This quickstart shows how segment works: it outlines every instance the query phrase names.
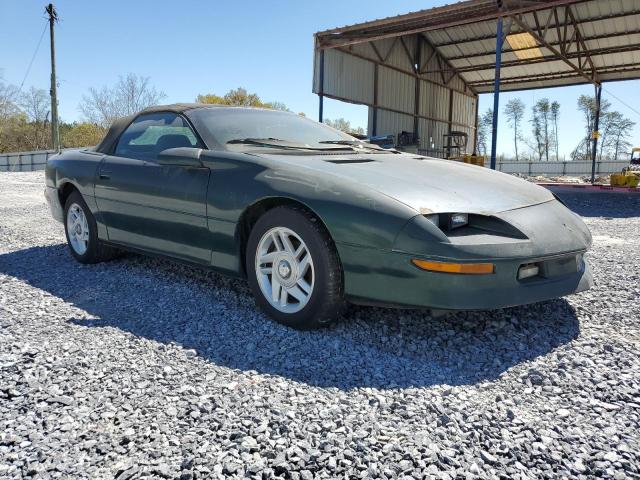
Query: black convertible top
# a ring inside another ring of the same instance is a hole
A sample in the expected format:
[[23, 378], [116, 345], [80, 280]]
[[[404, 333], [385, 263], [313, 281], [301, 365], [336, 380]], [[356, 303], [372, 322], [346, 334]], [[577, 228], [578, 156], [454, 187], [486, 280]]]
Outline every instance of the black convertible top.
[[195, 103], [178, 103], [167, 105], [158, 105], [147, 108], [135, 114], [117, 119], [110, 127], [100, 144], [95, 147], [95, 151], [106, 154], [111, 154], [120, 135], [136, 117], [142, 114], [165, 112], [183, 113], [189, 110], [201, 108], [208, 108], [229, 107], [225, 105]]

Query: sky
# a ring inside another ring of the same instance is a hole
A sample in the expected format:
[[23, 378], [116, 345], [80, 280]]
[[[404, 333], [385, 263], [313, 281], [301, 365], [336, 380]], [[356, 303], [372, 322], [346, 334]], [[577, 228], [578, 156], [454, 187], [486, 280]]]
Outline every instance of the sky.
[[[59, 110], [62, 121], [81, 120], [78, 104], [89, 88], [113, 85], [121, 75], [132, 73], [151, 78], [151, 84], [166, 93], [166, 103], [192, 101], [201, 93], [223, 94], [240, 86], [258, 94], [264, 101], [282, 101], [292, 110], [317, 119], [318, 99], [312, 92], [313, 32], [441, 5], [447, 2], [422, 0], [326, 0], [315, 2], [284, 0], [229, 2], [202, 0], [161, 1], [143, 0], [111, 0], [106, 4], [81, 0], [59, 0], [55, 3], [60, 19], [56, 32], [57, 70], [59, 82]], [[46, 23], [43, 0], [0, 0], [0, 74], [6, 83], [21, 84]], [[569, 155], [581, 137], [581, 118], [575, 107], [579, 94], [594, 94], [592, 85], [501, 94], [501, 108], [511, 98], [518, 96], [527, 104], [527, 119], [532, 104], [542, 96], [560, 102], [560, 156]], [[640, 80], [604, 84], [603, 97], [611, 101], [613, 107], [637, 123], [632, 143], [640, 145], [640, 115], [613, 98], [610, 92], [640, 111], [636, 101]], [[50, 74], [48, 31], [46, 32], [22, 89], [34, 86], [48, 90]], [[355, 126], [367, 127], [367, 107], [325, 99], [325, 118], [344, 117]], [[502, 115], [499, 127], [498, 152], [509, 156], [513, 149], [512, 134]], [[492, 107], [493, 96], [480, 95], [480, 111]]]

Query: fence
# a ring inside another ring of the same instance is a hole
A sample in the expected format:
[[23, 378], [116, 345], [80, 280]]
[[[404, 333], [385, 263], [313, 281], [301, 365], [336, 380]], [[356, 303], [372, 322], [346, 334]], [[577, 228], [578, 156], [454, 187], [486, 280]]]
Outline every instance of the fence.
[[[560, 162], [550, 161], [526, 162], [504, 161], [498, 161], [496, 164], [496, 169], [506, 173], [536, 176], [580, 176], [591, 175], [592, 165], [592, 161], [574, 161]], [[596, 162], [596, 175], [608, 175], [612, 173], [619, 173], [624, 167], [629, 165], [629, 160], [617, 160], [613, 161], [600, 161]]]
[[[530, 162], [498, 161], [496, 165], [497, 170], [507, 173], [535, 176], [577, 176], [590, 175], [592, 166], [591, 161], [570, 161], [564, 162], [546, 161]], [[0, 171], [31, 171], [44, 169], [47, 159], [56, 153], [52, 151], [34, 151], [32, 152], [24, 152], [0, 154]], [[606, 175], [619, 172], [629, 164], [629, 160], [617, 160], [596, 162], [596, 175]]]
[[56, 152], [43, 150], [44, 151], [21, 152], [0, 154], [0, 171], [28, 171], [43, 170], [49, 157], [57, 153]]

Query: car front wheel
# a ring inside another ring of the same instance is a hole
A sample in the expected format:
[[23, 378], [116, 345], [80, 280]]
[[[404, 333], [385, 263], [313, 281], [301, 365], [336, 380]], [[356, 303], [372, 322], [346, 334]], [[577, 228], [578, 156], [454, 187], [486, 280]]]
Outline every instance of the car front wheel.
[[99, 241], [97, 234], [97, 225], [93, 215], [79, 192], [75, 191], [70, 194], [65, 203], [64, 214], [65, 222], [64, 222], [67, 241], [70, 251], [74, 258], [81, 263], [90, 264], [108, 260], [116, 256], [117, 251]]
[[343, 306], [343, 277], [340, 262], [332, 240], [324, 227], [317, 218], [301, 208], [282, 206], [268, 211], [256, 223], [249, 236], [246, 257], [246, 268], [248, 279], [258, 305], [271, 317], [282, 324], [299, 329], [313, 329], [327, 324], [338, 316]]

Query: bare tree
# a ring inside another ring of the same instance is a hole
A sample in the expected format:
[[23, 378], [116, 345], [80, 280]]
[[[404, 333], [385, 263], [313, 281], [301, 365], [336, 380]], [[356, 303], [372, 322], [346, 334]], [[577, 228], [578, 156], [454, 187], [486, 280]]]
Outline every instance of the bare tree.
[[26, 122], [25, 116], [20, 111], [18, 104], [18, 90], [15, 86], [5, 83], [0, 76], [0, 152], [8, 152], [20, 150], [25, 138], [24, 126]]
[[559, 145], [558, 128], [558, 124], [560, 104], [556, 101], [551, 102], [551, 116], [553, 123], [554, 128], [553, 135], [554, 143], [555, 145], [556, 161], [559, 161]]
[[603, 155], [609, 150], [610, 142], [609, 135], [615, 127], [615, 123], [618, 121], [618, 117], [622, 117], [621, 112], [614, 111], [612, 112], [606, 112], [602, 114], [599, 127], [600, 133], [598, 146], [600, 151], [597, 154], [597, 161], [603, 161]]
[[542, 161], [544, 153], [544, 143], [543, 124], [538, 104], [536, 103], [532, 108], [532, 115], [530, 121], [532, 128], [533, 138], [535, 143], [532, 147], [537, 157], [538, 161]]
[[166, 95], [151, 85], [149, 77], [143, 77], [130, 73], [125, 77], [120, 77], [117, 83], [112, 87], [103, 87], [99, 90], [91, 87], [88, 94], [83, 97], [79, 107], [86, 121], [106, 128], [118, 118], [135, 113], [145, 108], [158, 104]]
[[9, 117], [18, 113], [19, 109], [17, 104], [18, 100], [18, 90], [15, 86], [5, 83], [0, 76], [0, 121], [5, 120]]
[[50, 140], [47, 127], [48, 117], [50, 112], [49, 97], [46, 90], [31, 87], [28, 91], [22, 94], [20, 98], [20, 105], [29, 122], [29, 128], [30, 132], [28, 136], [29, 148], [34, 150], [43, 149], [50, 147]]
[[478, 127], [477, 140], [477, 145], [476, 147], [477, 153], [486, 156], [488, 151], [488, 137], [491, 132], [492, 126], [493, 110], [489, 107], [484, 113], [478, 115], [477, 123]]
[[525, 105], [519, 97], [508, 101], [504, 109], [504, 113], [507, 118], [508, 123], [510, 124], [514, 131], [514, 146], [516, 161], [519, 161], [518, 148], [518, 141], [520, 137], [520, 124], [525, 112]]
[[607, 148], [611, 156], [612, 160], [617, 160], [619, 154], [623, 151], [628, 150], [631, 146], [629, 139], [636, 123], [623, 116], [620, 112], [615, 111], [608, 114]]
[[[573, 159], [577, 159], [581, 157], [587, 159], [591, 157], [592, 133], [595, 127], [596, 103], [595, 97], [587, 95], [580, 95], [577, 102], [579, 111], [583, 114], [585, 131], [586, 135], [580, 142], [572, 154]], [[600, 107], [600, 112], [601, 118], [605, 117], [611, 106], [610, 102], [606, 100], [601, 100]], [[584, 152], [583, 156], [578, 152]]]
[[536, 130], [539, 138], [540, 152], [540, 159], [542, 159], [542, 154], [544, 154], [545, 160], [549, 162], [549, 151], [550, 143], [549, 125], [551, 117], [551, 104], [547, 98], [542, 98], [537, 101], [534, 108], [537, 118], [534, 124], [534, 130]]

